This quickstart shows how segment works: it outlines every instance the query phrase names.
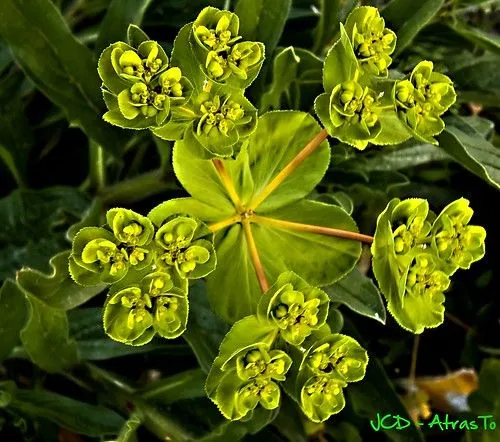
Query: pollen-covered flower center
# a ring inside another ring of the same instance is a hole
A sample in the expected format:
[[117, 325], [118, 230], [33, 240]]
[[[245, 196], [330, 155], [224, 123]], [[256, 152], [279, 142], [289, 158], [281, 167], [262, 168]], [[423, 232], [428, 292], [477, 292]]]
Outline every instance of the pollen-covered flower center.
[[147, 57], [141, 58], [134, 50], [127, 50], [123, 52], [118, 61], [123, 74], [136, 77], [146, 82], [151, 81], [152, 77], [163, 67], [163, 60], [158, 57], [159, 50], [156, 44], [151, 47], [151, 48]]
[[291, 328], [303, 326], [313, 326], [317, 325], [318, 321], [317, 315], [319, 310], [318, 308], [320, 303], [319, 299], [314, 299], [307, 301], [304, 300], [304, 295], [298, 291], [290, 290], [284, 292], [280, 297], [280, 302], [273, 310], [273, 316], [278, 322], [280, 327], [285, 328]]
[[421, 239], [422, 233], [425, 223], [425, 218], [421, 216], [415, 216], [409, 225], [402, 223], [395, 229], [393, 234], [394, 240], [394, 249], [397, 254], [404, 254], [406, 253], [417, 244], [419, 239]]
[[342, 84], [339, 94], [339, 99], [345, 119], [351, 124], [357, 124], [361, 122], [364, 122], [368, 128], [374, 127], [378, 120], [378, 114], [375, 109], [376, 99], [365, 88], [365, 90], [353, 81], [349, 81]]
[[153, 89], [144, 83], [138, 82], [133, 85], [130, 89], [130, 99], [133, 105], [138, 106], [143, 116], [148, 117], [154, 117], [158, 112], [164, 108], [167, 97], [163, 92]]
[[241, 37], [232, 34], [231, 30], [229, 29], [231, 21], [227, 14], [221, 16], [216, 25], [215, 29], [211, 28], [210, 29], [202, 25], [196, 27], [195, 33], [198, 38], [203, 44], [207, 48], [217, 52], [227, 50], [229, 46], [241, 38]]
[[449, 277], [444, 272], [435, 269], [435, 266], [430, 255], [423, 254], [416, 257], [415, 262], [409, 270], [406, 285], [407, 291], [419, 295], [427, 294], [432, 295], [443, 292], [449, 285]]
[[198, 133], [199, 135], [203, 134], [213, 136], [214, 132], [219, 133], [227, 137], [229, 132], [235, 127], [235, 122], [242, 119], [245, 113], [241, 105], [227, 98], [221, 105], [220, 97], [216, 95], [213, 100], [206, 101], [201, 104], [200, 109], [202, 115], [198, 125]]
[[334, 397], [339, 395], [342, 391], [341, 385], [336, 381], [325, 376], [315, 376], [309, 383], [305, 388], [305, 393], [309, 396], [315, 397], [322, 402], [332, 400]]
[[120, 249], [117, 245], [110, 241], [105, 239], [94, 239], [86, 245], [82, 252], [82, 262], [89, 264], [97, 262], [101, 268], [108, 266], [110, 275], [115, 275], [123, 271], [126, 266], [127, 255], [125, 249]]

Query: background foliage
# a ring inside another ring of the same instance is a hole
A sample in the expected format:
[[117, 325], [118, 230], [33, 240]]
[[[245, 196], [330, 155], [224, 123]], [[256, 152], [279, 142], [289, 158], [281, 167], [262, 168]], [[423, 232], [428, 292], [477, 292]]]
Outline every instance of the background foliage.
[[[362, 232], [373, 233], [377, 216], [392, 197], [425, 197], [436, 211], [463, 195], [475, 209], [475, 222], [488, 230], [486, 256], [468, 272], [458, 273], [446, 301], [447, 316], [444, 325], [421, 335], [416, 375], [431, 376], [468, 366], [480, 371], [480, 390], [470, 398], [471, 414], [493, 414], [499, 409], [498, 364], [500, 325], [498, 318], [498, 280], [494, 274], [499, 265], [497, 217], [494, 210], [500, 185], [500, 139], [495, 129], [500, 117], [500, 73], [499, 2], [494, 0], [357, 1], [263, 0], [216, 1], [150, 0], [3, 0], [0, 10], [0, 280], [4, 281], [0, 293], [0, 434], [4, 440], [103, 440], [118, 436], [119, 441], [155, 440], [155, 435], [170, 434], [174, 440], [304, 440], [309, 439], [349, 441], [370, 440], [460, 440], [462, 433], [408, 429], [400, 432], [374, 433], [368, 422], [379, 412], [407, 415], [396, 388], [410, 371], [413, 336], [401, 329], [385, 312], [372, 281], [367, 259], [332, 291], [345, 323], [343, 331], [359, 339], [371, 356], [366, 378], [349, 389], [346, 408], [321, 427], [303, 426], [291, 404], [285, 401], [274, 423], [252, 437], [244, 423], [227, 423], [203, 393], [204, 379], [227, 327], [207, 306], [204, 283], [198, 283], [190, 294], [191, 315], [186, 334], [174, 341], [156, 340], [138, 349], [112, 342], [102, 332], [100, 287], [82, 288], [71, 282], [66, 267], [69, 239], [82, 225], [99, 225], [107, 208], [122, 204], [144, 214], [163, 200], [186, 196], [173, 175], [170, 154], [171, 144], [152, 136], [149, 131], [135, 132], [116, 129], [100, 119], [105, 110], [96, 68], [98, 54], [111, 42], [124, 39], [129, 22], [139, 24], [170, 53], [175, 35], [184, 24], [194, 19], [203, 6], [230, 7], [241, 16], [245, 36], [266, 44], [266, 63], [246, 95], [262, 113], [275, 108], [311, 111], [314, 99], [321, 91], [321, 59], [338, 34], [338, 25], [357, 4], [378, 6], [389, 27], [399, 35], [394, 68], [407, 72], [423, 58], [433, 61], [437, 69], [453, 79], [458, 96], [437, 147], [412, 141], [390, 148], [373, 148], [362, 154], [336, 143], [329, 168], [315, 195], [319, 200], [335, 201], [352, 213]], [[495, 441], [499, 431], [467, 434], [465, 440]]]

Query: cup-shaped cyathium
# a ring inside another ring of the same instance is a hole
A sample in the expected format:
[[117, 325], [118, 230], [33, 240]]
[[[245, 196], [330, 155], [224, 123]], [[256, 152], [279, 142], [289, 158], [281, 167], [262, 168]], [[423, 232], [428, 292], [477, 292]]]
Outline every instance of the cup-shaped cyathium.
[[107, 299], [104, 308], [104, 328], [107, 334], [114, 340], [131, 345], [143, 345], [150, 341], [156, 334], [169, 339], [177, 337], [186, 329], [188, 314], [187, 285], [182, 289], [174, 286], [174, 282], [171, 275], [165, 272], [155, 272], [145, 276], [141, 281], [128, 287], [116, 290], [112, 290]]
[[360, 7], [353, 10], [346, 20], [345, 27], [347, 33], [351, 41], [356, 57], [359, 61], [361, 69], [372, 75], [381, 76], [386, 76], [388, 72], [388, 68], [392, 61], [391, 55], [395, 49], [396, 43], [396, 34], [391, 30], [386, 28], [384, 19], [380, 16], [378, 8], [373, 7]]
[[289, 369], [292, 363], [291, 358], [284, 352], [280, 350], [275, 350], [267, 351], [264, 347], [247, 349], [236, 358], [236, 371], [240, 379], [247, 380], [257, 377], [263, 377], [281, 381], [285, 381], [285, 376]]
[[242, 38], [238, 35], [239, 29], [239, 19], [237, 15], [228, 11], [224, 11], [211, 7], [205, 7], [199, 14], [193, 23], [192, 32], [195, 42], [206, 51], [213, 51], [217, 52], [226, 51], [236, 42]]
[[329, 299], [325, 292], [308, 284], [301, 278], [292, 272], [285, 272], [279, 276], [275, 284], [262, 297], [258, 307], [258, 316], [262, 319], [270, 321], [278, 328], [283, 339], [293, 345], [299, 345], [315, 330], [324, 324], [328, 315]]
[[243, 417], [256, 408], [260, 404], [264, 409], [272, 410], [278, 407], [280, 403], [281, 391], [278, 385], [268, 378], [256, 378], [251, 380], [238, 390], [235, 396], [236, 409], [237, 413]]
[[414, 247], [419, 246], [423, 247], [430, 242], [429, 234], [431, 229], [432, 222], [435, 218], [434, 212], [430, 212], [427, 200], [415, 198], [411, 198], [400, 202], [394, 208], [390, 218], [393, 231], [394, 243], [394, 250], [398, 259], [408, 254]]
[[156, 266], [161, 269], [166, 269], [168, 272], [174, 269], [181, 278], [186, 279], [196, 279], [204, 277], [214, 270], [216, 263], [215, 251], [212, 242], [206, 239], [195, 237], [196, 233], [200, 227], [200, 223], [196, 219], [179, 216], [168, 221], [159, 228], [155, 235], [156, 253]]
[[70, 258], [69, 270], [74, 280], [79, 284], [89, 286], [103, 284], [111, 284], [117, 282], [125, 276], [129, 268], [130, 264], [126, 248], [122, 246], [112, 233], [103, 228], [97, 227], [87, 227], [80, 230], [74, 238]]
[[340, 334], [332, 334], [318, 340], [306, 351], [303, 364], [307, 366], [309, 370], [317, 375], [339, 377], [348, 382], [355, 382], [360, 380], [365, 376], [368, 359], [367, 351], [354, 339], [348, 336]]
[[439, 134], [444, 128], [444, 123], [440, 117], [456, 100], [456, 94], [451, 80], [445, 75], [433, 71], [433, 63], [429, 61], [421, 61], [413, 70], [407, 79], [396, 81], [393, 90], [393, 95], [399, 119], [403, 122], [416, 138], [436, 144], [433, 136]]
[[204, 148], [214, 155], [219, 156], [231, 156], [234, 152], [234, 146], [241, 140], [247, 137], [255, 130], [257, 122], [257, 115], [256, 110], [251, 104], [242, 94], [220, 95], [203, 92], [199, 95], [195, 101], [195, 111], [197, 116], [193, 126], [193, 132], [196, 139]]
[[341, 411], [345, 405], [345, 400], [343, 392], [343, 388], [347, 384], [340, 378], [336, 378], [328, 376], [316, 375], [309, 377], [300, 390], [299, 397], [299, 402], [302, 410], [309, 419], [314, 422], [323, 422], [331, 416]]
[[470, 268], [471, 264], [484, 256], [485, 252], [485, 245], [486, 231], [483, 227], [474, 225], [469, 225], [473, 212], [468, 200], [462, 198], [453, 202], [446, 207], [442, 211], [435, 221], [432, 227], [432, 247], [438, 256], [444, 263], [444, 270], [449, 274], [454, 273], [458, 268], [465, 269]]
[[120, 208], [109, 209], [106, 215], [108, 225], [110, 226], [116, 239], [130, 246], [147, 246], [152, 240], [154, 233], [154, 228], [152, 223], [148, 218], [128, 209]]

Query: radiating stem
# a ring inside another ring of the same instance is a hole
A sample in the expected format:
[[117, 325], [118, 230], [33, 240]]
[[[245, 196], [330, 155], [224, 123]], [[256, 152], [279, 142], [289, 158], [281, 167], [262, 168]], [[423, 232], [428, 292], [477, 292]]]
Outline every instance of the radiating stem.
[[298, 223], [256, 215], [253, 215], [252, 220], [257, 223], [272, 225], [286, 229], [315, 233], [322, 235], [354, 240], [371, 244], [373, 241], [373, 237], [355, 232], [321, 226]]
[[240, 221], [241, 219], [241, 215], [237, 214], [234, 215], [228, 218], [208, 225], [208, 228], [214, 233], [224, 228], [234, 224]]
[[409, 379], [410, 393], [415, 393], [416, 391], [415, 379], [416, 377], [416, 368], [418, 352], [420, 335], [416, 334], [418, 335], [415, 335], [414, 340], [411, 357], [411, 363], [410, 368]]
[[249, 249], [250, 254], [260, 287], [264, 294], [269, 288], [269, 284], [264, 271], [258, 252], [253, 236], [249, 219], [245, 218], [242, 221], [243, 226], [245, 235]]
[[238, 211], [243, 211], [241, 201], [237, 193], [233, 183], [225, 168], [224, 163], [219, 159], [213, 159], [212, 162], [218, 173], [219, 177], [231, 200], [235, 206]]
[[250, 210], [254, 210], [274, 191], [280, 186], [283, 181], [301, 165], [303, 161], [309, 157], [328, 136], [326, 129], [324, 129], [316, 135], [274, 178], [267, 185], [262, 191], [262, 192], [253, 199], [248, 208]]

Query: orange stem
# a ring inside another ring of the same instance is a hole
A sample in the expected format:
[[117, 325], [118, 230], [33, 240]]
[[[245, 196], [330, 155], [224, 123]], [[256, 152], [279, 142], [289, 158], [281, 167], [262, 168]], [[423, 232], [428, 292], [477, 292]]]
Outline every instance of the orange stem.
[[323, 235], [355, 240], [371, 244], [373, 241], [373, 237], [355, 232], [321, 226], [298, 223], [256, 215], [253, 215], [252, 219], [254, 222], [271, 225], [287, 229], [315, 233]]
[[305, 159], [313, 153], [316, 149], [328, 136], [326, 129], [324, 129], [316, 135], [280, 172], [272, 179], [262, 191], [262, 192], [253, 199], [249, 206], [249, 210], [254, 210], [275, 190], [279, 187], [284, 180], [300, 166]]
[[237, 193], [233, 183], [224, 166], [224, 163], [219, 159], [213, 159], [212, 162], [215, 168], [218, 173], [220, 179], [231, 200], [235, 206], [238, 211], [242, 211], [242, 206], [241, 201]]
[[250, 254], [257, 277], [260, 286], [263, 293], [267, 292], [269, 288], [269, 283], [265, 275], [264, 269], [261, 262], [258, 252], [251, 229], [250, 221], [245, 217], [242, 222], [245, 235], [249, 249]]

